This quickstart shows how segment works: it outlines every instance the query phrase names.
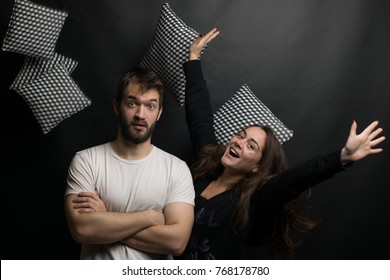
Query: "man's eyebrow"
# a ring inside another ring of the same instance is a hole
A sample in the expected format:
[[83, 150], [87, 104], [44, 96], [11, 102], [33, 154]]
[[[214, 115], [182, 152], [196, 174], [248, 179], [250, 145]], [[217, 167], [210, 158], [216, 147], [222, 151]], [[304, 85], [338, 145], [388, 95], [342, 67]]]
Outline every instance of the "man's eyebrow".
[[[128, 95], [127, 98], [127, 99], [138, 100], [138, 98], [137, 97], [132, 95]], [[159, 101], [155, 98], [152, 98], [146, 101], [147, 102], [157, 102]]]

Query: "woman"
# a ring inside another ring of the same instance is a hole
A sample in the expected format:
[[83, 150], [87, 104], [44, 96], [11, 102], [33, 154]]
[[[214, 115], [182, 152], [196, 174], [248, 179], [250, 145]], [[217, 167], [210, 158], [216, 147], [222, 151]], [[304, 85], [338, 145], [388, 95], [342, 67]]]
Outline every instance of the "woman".
[[291, 258], [298, 243], [294, 239], [294, 231], [299, 230], [312, 230], [318, 223], [305, 218], [301, 213], [301, 197], [309, 188], [345, 169], [346, 166], [371, 154], [380, 153], [382, 149], [374, 147], [386, 138], [382, 137], [376, 138], [383, 130], [380, 128], [375, 129], [379, 122], [373, 122], [360, 135], [356, 134], [357, 123], [353, 122], [345, 147], [328, 154], [319, 156], [288, 170], [284, 150], [269, 127], [253, 126], [245, 128], [234, 136], [226, 146], [217, 144], [213, 128], [213, 122], [209, 94], [203, 75], [199, 57], [201, 50], [220, 33], [215, 27], [204, 36], [200, 35], [189, 48], [189, 60], [183, 64], [186, 77], [186, 95], [185, 102], [187, 122], [194, 150], [199, 158], [192, 167], [196, 195], [195, 206], [195, 220], [191, 236], [184, 254], [177, 259], [244, 259], [243, 249], [245, 245], [266, 245], [271, 258]]

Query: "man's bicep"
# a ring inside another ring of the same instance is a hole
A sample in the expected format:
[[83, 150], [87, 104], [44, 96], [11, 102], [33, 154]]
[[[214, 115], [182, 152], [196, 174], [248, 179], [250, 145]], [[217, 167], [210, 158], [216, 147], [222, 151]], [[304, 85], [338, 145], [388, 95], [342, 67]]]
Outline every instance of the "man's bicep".
[[73, 201], [77, 196], [77, 194], [70, 194], [65, 196], [64, 201], [65, 213], [67, 217], [67, 218], [71, 218], [75, 216], [77, 213], [77, 209], [74, 209], [74, 205]]
[[193, 223], [194, 217], [194, 206], [188, 203], [182, 202], [176, 202], [168, 204], [164, 209], [165, 223], [167, 225], [180, 224], [188, 228], [191, 228]]
[[73, 199], [77, 197], [77, 194], [70, 194], [65, 196], [64, 201], [65, 214], [69, 229], [74, 239], [78, 241], [77, 234], [78, 231], [77, 228], [80, 223], [79, 219], [80, 215], [77, 208], [76, 210], [74, 207]]
[[77, 193], [82, 191], [93, 192], [95, 191], [93, 171], [89, 161], [77, 153], [73, 158], [70, 165], [68, 170], [67, 183], [67, 193]]

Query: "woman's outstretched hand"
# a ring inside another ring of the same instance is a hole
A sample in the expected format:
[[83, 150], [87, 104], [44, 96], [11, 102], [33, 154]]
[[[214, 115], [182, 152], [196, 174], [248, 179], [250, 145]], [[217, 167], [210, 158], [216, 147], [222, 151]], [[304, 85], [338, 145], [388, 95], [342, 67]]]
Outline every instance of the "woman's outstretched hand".
[[360, 134], [356, 134], [357, 126], [357, 122], [353, 121], [347, 141], [341, 152], [341, 160], [343, 164], [360, 160], [364, 158], [369, 155], [379, 153], [384, 150], [381, 148], [375, 148], [377, 145], [385, 140], [385, 136], [377, 137], [383, 130], [382, 128], [376, 128], [379, 122], [375, 121], [365, 128]]
[[217, 36], [220, 32], [217, 28], [214, 28], [205, 35], [204, 36], [200, 34], [194, 41], [191, 45], [189, 49], [189, 59], [192, 60], [197, 60], [200, 58], [200, 54], [203, 48]]

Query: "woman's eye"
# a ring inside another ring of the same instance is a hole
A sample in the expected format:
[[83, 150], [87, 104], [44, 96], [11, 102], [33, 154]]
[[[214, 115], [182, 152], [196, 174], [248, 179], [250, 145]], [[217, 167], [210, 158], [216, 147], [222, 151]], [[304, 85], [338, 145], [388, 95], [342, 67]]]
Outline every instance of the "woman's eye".
[[149, 105], [148, 108], [150, 110], [154, 110], [155, 109], [155, 105]]

